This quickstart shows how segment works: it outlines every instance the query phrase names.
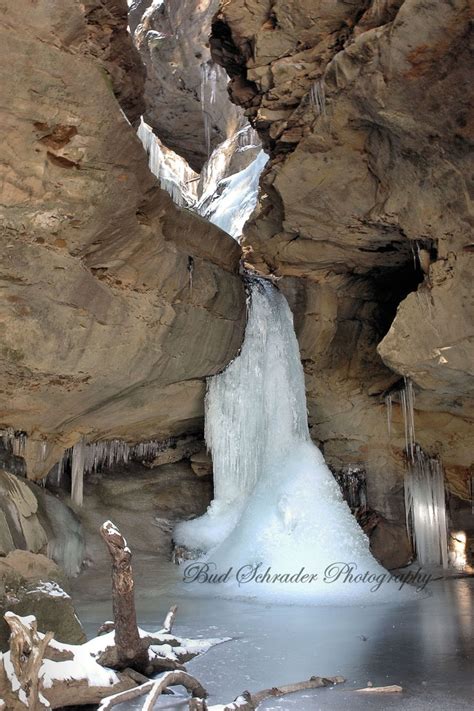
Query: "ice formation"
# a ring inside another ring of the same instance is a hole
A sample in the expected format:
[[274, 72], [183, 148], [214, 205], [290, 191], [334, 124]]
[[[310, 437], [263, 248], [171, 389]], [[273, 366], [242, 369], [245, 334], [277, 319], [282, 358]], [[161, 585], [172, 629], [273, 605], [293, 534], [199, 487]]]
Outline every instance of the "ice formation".
[[404, 386], [400, 392], [400, 397], [404, 423], [405, 434], [406, 454], [410, 461], [414, 462], [415, 450], [415, 423], [414, 412], [415, 396], [412, 381], [406, 377], [404, 379]]
[[58, 465], [56, 477], [58, 485], [66, 465], [70, 462], [71, 470], [71, 499], [76, 505], [81, 506], [83, 499], [83, 479], [86, 474], [97, 471], [103, 468], [109, 468], [116, 464], [125, 464], [130, 460], [151, 460], [171, 444], [171, 440], [151, 440], [132, 445], [122, 440], [117, 439], [100, 441], [87, 443], [83, 438], [65, 453], [62, 460]]
[[339, 472], [334, 475], [337, 482], [342, 492], [345, 499], [352, 510], [367, 507], [367, 491], [365, 473], [362, 467], [358, 465], [348, 465]]
[[448, 548], [444, 477], [442, 464], [438, 458], [429, 457], [416, 443], [413, 447], [413, 455], [405, 480], [405, 504], [407, 519], [407, 527], [411, 531], [418, 562], [425, 566], [439, 566], [448, 567]]
[[310, 91], [310, 103], [314, 108], [318, 115], [325, 116], [326, 114], [326, 101], [324, 83], [322, 79], [318, 79], [312, 84]]
[[386, 411], [387, 423], [387, 428], [389, 439], [391, 436], [392, 427], [393, 405], [393, 398], [392, 394], [388, 394], [385, 398]]
[[76, 576], [80, 571], [84, 557], [85, 545], [80, 521], [70, 509], [61, 500], [50, 494], [45, 494], [42, 500], [47, 512], [50, 528], [47, 547], [47, 555], [62, 567], [69, 576]]
[[264, 167], [268, 160], [268, 155], [261, 149], [256, 158], [244, 169], [220, 181], [213, 194], [206, 193], [201, 199], [196, 207], [197, 211], [211, 222], [219, 227], [235, 238], [240, 237], [245, 223], [249, 218], [257, 204], [259, 180]]
[[[332, 604], [380, 600], [403, 595], [370, 553], [368, 540], [352, 515], [320, 451], [311, 441], [308, 429], [304, 377], [290, 309], [283, 295], [267, 280], [252, 280], [247, 329], [241, 352], [225, 371], [207, 381], [205, 437], [213, 456], [215, 489], [214, 498], [205, 516], [178, 524], [174, 533], [175, 543], [205, 552], [192, 570], [207, 565], [214, 573], [222, 575], [231, 569], [228, 578], [220, 584], [194, 585], [200, 591], [212, 589], [219, 594], [271, 598], [281, 601]], [[257, 577], [269, 570], [271, 575], [289, 576], [267, 583]], [[311, 582], [290, 581], [302, 570], [313, 577]], [[247, 580], [242, 582], [242, 571], [248, 571]], [[377, 591], [375, 580], [381, 581]]]
[[17, 456], [24, 456], [26, 447], [27, 437], [26, 433], [17, 431], [12, 428], [0, 429], [0, 434], [4, 447], [13, 454]]
[[161, 188], [168, 192], [177, 205], [188, 207], [194, 204], [196, 197], [196, 185], [199, 176], [191, 169], [186, 161], [175, 153], [164, 146], [142, 118], [138, 129], [137, 134], [148, 156], [150, 171], [159, 179]]
[[211, 107], [215, 104], [218, 78], [221, 68], [213, 62], [206, 62], [201, 65], [201, 82], [200, 91], [201, 107], [203, 118], [205, 139], [206, 143], [207, 155], [209, 156], [211, 152]]

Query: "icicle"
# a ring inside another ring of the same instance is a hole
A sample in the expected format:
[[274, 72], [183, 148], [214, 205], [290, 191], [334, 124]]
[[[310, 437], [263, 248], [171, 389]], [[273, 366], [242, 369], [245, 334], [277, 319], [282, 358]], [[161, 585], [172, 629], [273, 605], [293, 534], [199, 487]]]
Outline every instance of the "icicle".
[[405, 437], [406, 451], [407, 455], [412, 462], [414, 461], [415, 443], [415, 423], [414, 414], [415, 396], [412, 382], [406, 375], [404, 378], [404, 386], [400, 393], [401, 403], [404, 422]]
[[86, 450], [84, 441], [82, 439], [74, 445], [72, 452], [72, 470], [71, 493], [71, 499], [74, 504], [78, 506], [82, 506], [83, 500], [83, 487], [84, 471]]
[[407, 528], [411, 532], [418, 562], [423, 565], [442, 565], [445, 569], [448, 564], [448, 551], [444, 475], [442, 466], [439, 458], [431, 458], [417, 445], [413, 446], [413, 458], [409, 465], [405, 480], [405, 502], [407, 521]]
[[310, 91], [310, 103], [316, 111], [317, 115], [326, 116], [326, 101], [324, 83], [322, 79], [318, 79], [312, 84]]
[[388, 394], [385, 398], [386, 411], [388, 436], [391, 437], [392, 423], [393, 407], [392, 394]]
[[63, 456], [60, 461], [59, 461], [57, 465], [56, 478], [56, 484], [59, 488], [61, 486], [63, 474], [64, 472], [64, 464], [65, 460]]
[[248, 123], [244, 127], [240, 129], [236, 135], [237, 143], [240, 148], [252, 148], [260, 146], [260, 139], [256, 130]]
[[158, 138], [142, 118], [138, 129], [137, 134], [149, 158], [149, 169], [159, 179], [161, 188], [167, 191], [178, 206], [192, 207], [196, 199], [196, 186], [195, 182], [198, 176], [189, 166], [184, 159], [162, 145]]
[[217, 83], [219, 72], [219, 67], [211, 62], [206, 62], [201, 65], [201, 85], [200, 89], [201, 107], [203, 119], [205, 140], [206, 144], [207, 155], [209, 158], [211, 151], [211, 109], [216, 100], [217, 87]]

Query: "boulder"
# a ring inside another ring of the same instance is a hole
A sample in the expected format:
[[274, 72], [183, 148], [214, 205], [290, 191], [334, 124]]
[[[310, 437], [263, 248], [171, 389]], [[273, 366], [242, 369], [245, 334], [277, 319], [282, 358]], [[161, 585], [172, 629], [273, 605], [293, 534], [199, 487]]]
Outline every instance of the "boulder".
[[406, 527], [402, 524], [398, 522], [391, 521], [381, 518], [371, 534], [370, 539], [370, 548], [373, 555], [383, 566], [389, 570], [396, 569], [405, 566], [412, 561], [414, 556], [412, 547], [407, 535]]
[[40, 554], [35, 554], [25, 551], [16, 550], [0, 560], [0, 651], [8, 650], [9, 629], [3, 618], [5, 612], [10, 611], [22, 616], [34, 614], [38, 621], [38, 629], [42, 632], [53, 631], [56, 640], [67, 643], [79, 644], [85, 641], [85, 634], [77, 617], [70, 597], [64, 589], [67, 585], [64, 574], [53, 561]]

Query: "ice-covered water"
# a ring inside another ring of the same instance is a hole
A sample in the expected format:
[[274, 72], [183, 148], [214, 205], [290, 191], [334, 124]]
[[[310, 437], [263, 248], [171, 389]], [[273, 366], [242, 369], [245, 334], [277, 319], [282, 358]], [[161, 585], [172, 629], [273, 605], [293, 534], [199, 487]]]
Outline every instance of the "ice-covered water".
[[266, 280], [252, 280], [247, 330], [241, 353], [223, 373], [209, 380], [206, 401], [205, 437], [213, 457], [215, 490], [213, 502], [203, 517], [177, 525], [174, 534], [175, 543], [206, 552], [205, 558], [187, 568], [186, 581], [202, 592], [269, 599], [281, 602], [302, 601], [311, 604], [356, 603], [365, 600], [374, 602], [403, 596], [389, 579], [389, 574], [372, 558], [367, 538], [352, 515], [320, 451], [312, 442], [308, 432], [304, 376], [290, 309], [282, 293]]
[[[140, 625], [151, 630], [159, 628], [171, 603], [178, 603], [178, 610], [174, 630], [179, 635], [187, 637], [232, 637], [231, 641], [215, 648], [188, 663], [187, 670], [201, 681], [209, 692], [209, 704], [229, 702], [245, 689], [252, 691], [306, 679], [313, 675], [343, 675], [348, 681], [338, 687], [305, 692], [266, 702], [259, 708], [263, 711], [323, 711], [364, 710], [383, 711], [393, 709], [408, 711], [461, 711], [471, 709], [474, 690], [472, 675], [473, 643], [474, 579], [435, 580], [429, 583], [430, 597], [402, 606], [391, 604], [379, 606], [312, 608], [296, 606], [289, 607], [213, 598], [180, 597], [170, 578], [173, 571], [169, 563], [151, 561], [137, 579], [137, 611]], [[111, 605], [108, 599], [110, 583], [106, 578], [103, 590], [104, 601], [75, 599], [78, 613], [90, 636], [95, 634], [99, 625], [111, 616]], [[404, 688], [401, 694], [365, 696], [354, 693], [354, 689], [366, 686], [369, 681], [376, 686], [399, 684]], [[161, 699], [156, 708], [187, 709], [170, 697]], [[117, 711], [141, 711], [143, 699], [117, 706]], [[164, 591], [163, 582], [166, 578], [170, 587]]]

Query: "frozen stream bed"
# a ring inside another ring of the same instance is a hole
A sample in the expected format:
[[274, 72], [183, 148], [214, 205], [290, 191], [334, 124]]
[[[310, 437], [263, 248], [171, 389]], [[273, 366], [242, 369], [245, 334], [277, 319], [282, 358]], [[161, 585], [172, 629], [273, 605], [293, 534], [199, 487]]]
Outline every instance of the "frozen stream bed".
[[[473, 708], [474, 692], [474, 578], [435, 580], [429, 584], [430, 597], [400, 606], [387, 605], [358, 607], [315, 607], [281, 606], [231, 600], [203, 598], [183, 594], [179, 584], [179, 569], [167, 562], [140, 560], [136, 564], [137, 607], [140, 626], [151, 630], [159, 627], [170, 605], [175, 601], [179, 606], [174, 631], [181, 636], [232, 637], [233, 641], [218, 646], [188, 664], [188, 670], [200, 679], [210, 694], [209, 703], [229, 702], [245, 689], [254, 691], [271, 686], [303, 680], [313, 675], [343, 675], [348, 681], [338, 687], [305, 692], [265, 702], [260, 708], [275, 711], [328, 711], [373, 709], [379, 711], [386, 709], [458, 711]], [[78, 613], [89, 635], [94, 635], [99, 625], [112, 615], [108, 599], [110, 584], [106, 576], [94, 579], [86, 573], [76, 586], [75, 600]], [[366, 686], [369, 680], [375, 685], [400, 684], [405, 691], [400, 694], [366, 696], [353, 693], [352, 689]], [[166, 697], [155, 708], [183, 709], [187, 706]], [[142, 709], [138, 701], [115, 707], [121, 711]]]

